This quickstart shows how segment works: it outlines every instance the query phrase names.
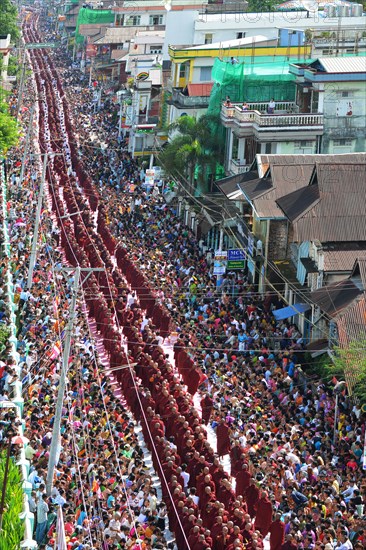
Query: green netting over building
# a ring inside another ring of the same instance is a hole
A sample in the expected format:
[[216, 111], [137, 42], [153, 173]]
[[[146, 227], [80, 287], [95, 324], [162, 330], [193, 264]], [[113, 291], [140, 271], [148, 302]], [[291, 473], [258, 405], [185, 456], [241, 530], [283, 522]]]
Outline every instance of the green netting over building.
[[79, 11], [76, 25], [75, 38], [77, 44], [80, 44], [84, 42], [85, 37], [79, 33], [79, 25], [96, 24], [104, 24], [113, 23], [115, 18], [114, 14], [112, 10], [98, 10], [86, 8], [81, 8]]
[[289, 73], [289, 63], [294, 63], [298, 61], [294, 58], [266, 56], [264, 57], [256, 57], [252, 63], [251, 60], [241, 62], [234, 64], [216, 58], [212, 72], [212, 79], [215, 83], [212, 90], [209, 103], [208, 112], [212, 114], [219, 114], [222, 103], [228, 95], [232, 102], [266, 102], [273, 98], [277, 101], [295, 101], [295, 76]]

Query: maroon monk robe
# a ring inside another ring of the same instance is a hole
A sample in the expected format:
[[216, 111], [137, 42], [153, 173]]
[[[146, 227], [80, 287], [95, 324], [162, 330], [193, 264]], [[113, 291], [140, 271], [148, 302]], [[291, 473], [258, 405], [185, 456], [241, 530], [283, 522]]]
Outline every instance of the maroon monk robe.
[[208, 424], [212, 412], [213, 406], [213, 400], [207, 395], [205, 395], [202, 399], [200, 405], [201, 403], [202, 415], [202, 419], [204, 423], [204, 424]]
[[230, 449], [230, 445], [229, 428], [225, 422], [221, 422], [217, 427], [217, 452], [220, 458], [221, 457], [229, 453]]
[[270, 535], [270, 550], [279, 550], [284, 542], [285, 530], [285, 525], [280, 519], [272, 522], [269, 529]]
[[268, 534], [271, 524], [273, 511], [271, 502], [268, 500], [267, 496], [266, 496], [259, 499], [257, 505], [256, 517], [255, 522], [255, 529], [260, 531], [264, 538]]
[[253, 484], [248, 487], [248, 488], [246, 492], [246, 503], [247, 501], [248, 512], [251, 518], [254, 518], [256, 514], [256, 508], [259, 498], [260, 492], [259, 494], [259, 489]]
[[242, 469], [236, 476], [236, 496], [240, 495], [244, 496], [250, 484], [251, 475], [250, 474], [248, 470]]

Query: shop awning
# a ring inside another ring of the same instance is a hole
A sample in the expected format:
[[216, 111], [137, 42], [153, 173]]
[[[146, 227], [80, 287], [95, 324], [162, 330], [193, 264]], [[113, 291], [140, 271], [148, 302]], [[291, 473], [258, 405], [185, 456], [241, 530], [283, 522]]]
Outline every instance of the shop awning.
[[311, 309], [311, 305], [304, 303], [297, 303], [297, 304], [276, 310], [272, 312], [276, 320], [281, 320], [289, 318], [296, 315], [300, 313], [303, 313]]

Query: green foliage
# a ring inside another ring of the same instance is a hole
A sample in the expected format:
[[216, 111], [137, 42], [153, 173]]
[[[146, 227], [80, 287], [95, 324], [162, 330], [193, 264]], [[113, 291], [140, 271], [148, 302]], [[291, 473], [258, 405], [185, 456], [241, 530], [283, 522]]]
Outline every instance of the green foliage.
[[1, 15], [0, 20], [0, 35], [6, 36], [6, 35], [10, 34], [13, 42], [18, 39], [20, 35], [18, 26], [17, 25], [17, 10], [14, 4], [9, 0], [0, 0], [0, 11]]
[[360, 400], [361, 404], [366, 404], [366, 339], [351, 341], [347, 349], [340, 347], [336, 348], [333, 363], [328, 366], [328, 372], [332, 375], [338, 377], [342, 377], [347, 383], [349, 390]]
[[306, 29], [304, 35], [305, 33], [305, 39], [306, 43], [307, 43], [311, 42], [313, 35], [313, 33], [311, 29]]
[[323, 381], [327, 381], [335, 375], [330, 373], [329, 365], [332, 363], [332, 360], [328, 354], [326, 353], [316, 357], [312, 358], [310, 353], [306, 352], [304, 355], [304, 369], [308, 376], [315, 376], [322, 379]]
[[[10, 55], [9, 62], [7, 68], [7, 74], [10, 76], [15, 76], [21, 71], [21, 67], [18, 63], [17, 57], [12, 55]], [[3, 68], [3, 60], [0, 56], [0, 70], [4, 69]]]
[[258, 13], [275, 11], [275, 8], [278, 4], [278, 2], [273, 0], [248, 0], [248, 4], [247, 11], [250, 12], [254, 12]]
[[[24, 528], [22, 521], [19, 517], [22, 511], [23, 505], [23, 495], [21, 475], [19, 470], [12, 460], [9, 461], [9, 469], [8, 480], [6, 489], [4, 513], [2, 531], [0, 537], [0, 550], [13, 550], [20, 547], [20, 542], [23, 540]], [[0, 489], [2, 489], [5, 469], [6, 457], [6, 450], [0, 454]]]
[[0, 155], [6, 153], [10, 147], [17, 145], [19, 135], [17, 122], [9, 113], [7, 107], [3, 101], [0, 108]]
[[178, 178], [184, 175], [192, 190], [195, 184], [195, 175], [197, 175], [197, 183], [203, 189], [207, 182], [207, 177], [209, 173], [214, 173], [216, 165], [222, 154], [219, 140], [217, 139], [218, 117], [211, 115], [203, 115], [197, 121], [194, 117], [188, 116], [182, 116], [169, 127], [170, 132], [174, 132], [176, 134], [164, 149], [159, 158], [166, 172], [173, 177]]

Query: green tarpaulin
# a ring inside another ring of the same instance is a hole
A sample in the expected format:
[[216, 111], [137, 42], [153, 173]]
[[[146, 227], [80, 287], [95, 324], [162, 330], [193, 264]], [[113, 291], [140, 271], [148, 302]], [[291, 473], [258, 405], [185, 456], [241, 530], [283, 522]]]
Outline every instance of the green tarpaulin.
[[236, 64], [216, 59], [212, 72], [212, 79], [215, 83], [211, 93], [208, 112], [212, 114], [219, 114], [223, 100], [229, 95], [232, 102], [268, 102], [272, 97], [277, 101], [295, 101], [295, 76], [289, 73], [289, 63], [298, 62], [294, 58], [266, 56], [264, 57], [257, 57], [254, 62], [244, 60]]
[[82, 44], [86, 38], [79, 33], [79, 26], [89, 24], [104, 24], [113, 23], [115, 18], [114, 13], [110, 10], [98, 10], [86, 8], [81, 8], [78, 15], [75, 35], [77, 44]]

